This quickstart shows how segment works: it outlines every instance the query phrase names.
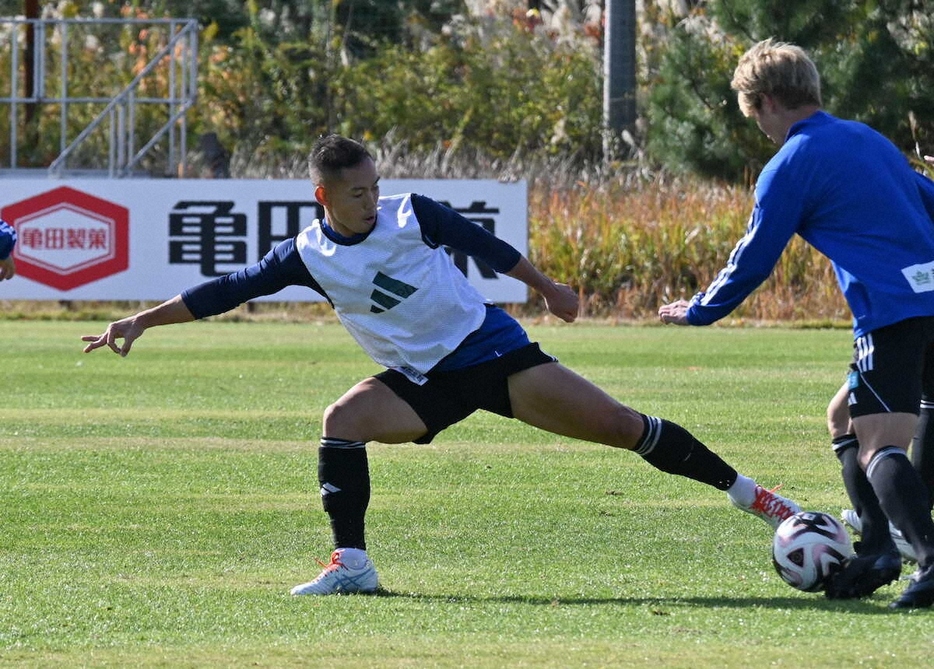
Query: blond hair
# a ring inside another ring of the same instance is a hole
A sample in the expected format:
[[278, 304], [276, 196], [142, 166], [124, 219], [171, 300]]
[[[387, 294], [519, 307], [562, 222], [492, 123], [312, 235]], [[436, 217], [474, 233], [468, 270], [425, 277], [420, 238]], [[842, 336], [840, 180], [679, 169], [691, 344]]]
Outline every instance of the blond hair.
[[754, 45], [740, 59], [732, 77], [731, 88], [737, 92], [739, 105], [743, 114], [748, 117], [761, 105], [761, 96], [767, 93], [788, 109], [795, 109], [807, 105], [821, 105], [820, 77], [815, 65], [801, 47], [769, 38]]

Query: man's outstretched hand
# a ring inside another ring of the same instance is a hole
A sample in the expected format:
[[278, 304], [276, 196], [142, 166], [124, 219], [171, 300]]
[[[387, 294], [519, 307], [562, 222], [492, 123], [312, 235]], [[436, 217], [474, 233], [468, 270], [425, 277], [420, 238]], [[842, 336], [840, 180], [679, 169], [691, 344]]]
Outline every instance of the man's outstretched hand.
[[[111, 323], [102, 334], [82, 336], [82, 341], [88, 342], [83, 351], [87, 353], [107, 345], [112, 351], [124, 357], [128, 354], [134, 341], [146, 330], [137, 323], [136, 315]], [[122, 345], [118, 345], [117, 340], [122, 340]]]
[[690, 305], [688, 301], [682, 299], [677, 301], [660, 307], [658, 311], [659, 319], [664, 323], [680, 325], [689, 325], [686, 317], [686, 313]]

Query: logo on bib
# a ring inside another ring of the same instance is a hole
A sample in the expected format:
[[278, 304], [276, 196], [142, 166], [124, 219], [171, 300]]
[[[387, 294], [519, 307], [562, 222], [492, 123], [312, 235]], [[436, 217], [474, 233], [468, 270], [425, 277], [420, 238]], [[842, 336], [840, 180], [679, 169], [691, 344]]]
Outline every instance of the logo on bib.
[[371, 294], [370, 298], [374, 303], [370, 308], [371, 313], [381, 313], [394, 307], [417, 291], [417, 288], [406, 283], [390, 277], [378, 271], [372, 282], [377, 287]]

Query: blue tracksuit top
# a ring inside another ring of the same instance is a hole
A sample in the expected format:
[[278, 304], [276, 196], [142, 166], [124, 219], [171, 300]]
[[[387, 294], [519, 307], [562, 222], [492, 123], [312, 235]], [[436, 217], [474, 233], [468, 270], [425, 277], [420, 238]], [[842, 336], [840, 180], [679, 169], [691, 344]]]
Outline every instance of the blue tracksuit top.
[[904, 155], [887, 139], [863, 123], [838, 119], [820, 111], [790, 127], [786, 142], [764, 168], [755, 187], [755, 205], [745, 234], [733, 250], [727, 264], [704, 293], [695, 294], [686, 315], [690, 325], [707, 325], [727, 315], [768, 277], [781, 254], [795, 232], [831, 260], [841, 289], [852, 311], [855, 337], [911, 317], [934, 314], [934, 182], [913, 170]]

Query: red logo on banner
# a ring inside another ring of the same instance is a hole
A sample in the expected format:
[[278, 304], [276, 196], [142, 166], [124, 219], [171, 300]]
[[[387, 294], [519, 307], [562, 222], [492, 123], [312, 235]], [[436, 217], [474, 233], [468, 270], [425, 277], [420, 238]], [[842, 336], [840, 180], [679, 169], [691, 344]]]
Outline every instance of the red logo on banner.
[[1, 217], [16, 228], [18, 240], [14, 252], [18, 275], [61, 290], [69, 290], [126, 270], [129, 265], [129, 211], [124, 207], [68, 187], [61, 187], [4, 207], [0, 212]]

